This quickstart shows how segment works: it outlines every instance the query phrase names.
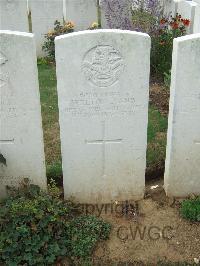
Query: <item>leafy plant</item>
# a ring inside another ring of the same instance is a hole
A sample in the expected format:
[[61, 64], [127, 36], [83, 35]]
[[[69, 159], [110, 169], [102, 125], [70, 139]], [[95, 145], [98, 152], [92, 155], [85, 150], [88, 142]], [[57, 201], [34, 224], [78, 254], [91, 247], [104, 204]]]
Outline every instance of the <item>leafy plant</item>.
[[164, 9], [159, 0], [133, 0], [132, 5], [133, 6], [132, 11], [132, 17], [133, 29], [137, 31], [147, 33], [151, 36], [158, 30], [159, 26], [159, 22], [164, 16]]
[[86, 257], [90, 255], [96, 244], [99, 240], [108, 238], [110, 230], [110, 226], [106, 223], [94, 217], [86, 216], [76, 217], [77, 213], [74, 205], [70, 202], [65, 202], [60, 199], [60, 192], [52, 182], [48, 194], [40, 190], [38, 186], [25, 184], [20, 190], [14, 190], [8, 199], [0, 203], [0, 264], [9, 265], [50, 265], [55, 262], [58, 258], [67, 257]]
[[167, 88], [170, 88], [171, 82], [171, 69], [168, 73], [164, 72], [164, 83]]
[[132, 30], [131, 12], [132, 0], [101, 0], [101, 7], [104, 12], [107, 23], [109, 28], [119, 29], [128, 30]]
[[174, 18], [166, 19], [164, 18], [160, 20], [160, 28], [151, 36], [152, 38], [151, 60], [151, 68], [152, 72], [156, 73], [164, 78], [164, 73], [169, 73], [171, 69], [172, 59], [173, 42], [174, 38], [176, 38], [182, 36], [186, 34], [187, 28], [190, 24], [190, 21], [187, 19], [183, 19], [178, 13]]
[[100, 239], [103, 240], [107, 240], [110, 233], [111, 228], [110, 224], [106, 223], [101, 220], [98, 219], [94, 216], [80, 216], [79, 218], [73, 219], [69, 225], [69, 229], [71, 236], [70, 235], [71, 243], [69, 252], [71, 257], [87, 258], [87, 257], [91, 255], [91, 251]]
[[54, 29], [49, 31], [46, 35], [45, 33], [45, 41], [42, 48], [47, 54], [47, 58], [51, 61], [55, 61], [55, 46], [54, 41], [56, 37], [65, 34], [70, 33], [74, 31], [74, 27], [75, 25], [71, 22], [64, 22], [64, 23], [62, 26], [60, 22], [56, 20], [54, 24]]
[[181, 210], [180, 210], [182, 217], [191, 221], [196, 221], [200, 222], [200, 197], [195, 198], [197, 199], [185, 200], [183, 201], [181, 206]]

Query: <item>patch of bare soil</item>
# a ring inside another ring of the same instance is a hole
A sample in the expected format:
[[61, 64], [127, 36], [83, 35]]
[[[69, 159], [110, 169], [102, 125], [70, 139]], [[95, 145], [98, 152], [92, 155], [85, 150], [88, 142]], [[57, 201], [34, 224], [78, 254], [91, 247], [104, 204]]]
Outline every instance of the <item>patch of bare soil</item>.
[[57, 162], [60, 158], [61, 151], [60, 150], [60, 145], [59, 128], [59, 124], [60, 123], [56, 122], [49, 128], [45, 130], [44, 129], [44, 134], [45, 150], [46, 160], [47, 164], [51, 164], [53, 162]]
[[94, 265], [160, 265], [158, 261], [175, 263], [176, 262], [184, 262], [193, 264], [195, 259], [200, 259], [200, 223], [192, 223], [181, 218], [179, 214], [179, 210], [180, 200], [176, 200], [167, 198], [164, 191], [162, 181], [155, 181], [147, 186], [145, 199], [138, 202], [138, 210], [131, 212], [127, 215], [121, 215], [114, 213], [102, 213], [101, 217], [108, 221], [112, 224], [112, 232], [109, 240], [100, 244], [96, 250], [94, 257]]
[[166, 115], [168, 114], [169, 105], [169, 101], [170, 93], [169, 89], [159, 83], [152, 83], [150, 86], [150, 104], [153, 104], [158, 109], [161, 114]]

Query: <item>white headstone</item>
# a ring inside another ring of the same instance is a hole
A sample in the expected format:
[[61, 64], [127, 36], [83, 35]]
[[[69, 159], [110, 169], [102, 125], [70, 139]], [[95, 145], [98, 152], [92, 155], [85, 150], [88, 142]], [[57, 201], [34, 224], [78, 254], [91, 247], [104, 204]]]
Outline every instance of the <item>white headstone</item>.
[[177, 12], [178, 4], [178, 2], [182, 1], [180, 0], [181, 1], [175, 0], [163, 0], [164, 11], [164, 15], [167, 17], [171, 17], [169, 16], [175, 17], [175, 16]]
[[40, 57], [44, 56], [46, 54], [42, 51], [42, 47], [44, 43], [44, 35], [54, 28], [54, 22], [57, 20], [62, 23], [63, 23], [63, 0], [29, 0], [29, 1], [31, 5], [32, 28], [33, 33], [34, 33], [36, 39], [37, 51], [37, 56]]
[[141, 199], [143, 197], [145, 182], [148, 108], [149, 70], [150, 39], [148, 35], [136, 32], [116, 30], [96, 30], [69, 34], [65, 36], [56, 37], [56, 57], [60, 120], [65, 197], [74, 197], [81, 203], [101, 202], [108, 202], [115, 200]]
[[199, 3], [196, 8], [195, 13], [194, 21], [194, 25], [193, 29], [194, 33], [200, 33], [200, 0], [199, 1]]
[[64, 16], [66, 21], [72, 21], [75, 25], [75, 29], [76, 31], [83, 30], [87, 30], [94, 22], [98, 22], [97, 7], [97, 0], [64, 0], [66, 9], [65, 16]]
[[27, 11], [29, 15], [31, 11], [31, 5], [30, 0], [27, 0]]
[[31, 182], [38, 185], [42, 188], [46, 189], [45, 164], [42, 127], [41, 118], [40, 102], [37, 69], [35, 42], [32, 34], [7, 31], [0, 31], [0, 98], [1, 102], [0, 107], [0, 122], [1, 126], [0, 135], [0, 198], [6, 196], [6, 185], [11, 186], [18, 186], [21, 181], [25, 178], [29, 178]]
[[9, 30], [27, 32], [29, 31], [28, 19], [27, 8], [27, 4], [26, 0], [0, 0], [0, 30]]
[[174, 44], [172, 73], [171, 94], [169, 119], [168, 138], [166, 164], [165, 181], [165, 188], [168, 196], [174, 196], [179, 197], [186, 196], [192, 193], [196, 194], [200, 194], [200, 34], [195, 34], [175, 39]]
[[178, 8], [177, 12], [182, 16], [182, 18], [191, 20], [190, 21], [190, 25], [187, 31], [188, 34], [192, 34], [194, 30], [194, 28], [193, 30], [194, 24], [195, 10], [197, 6], [197, 3], [196, 3], [192, 1], [180, 1], [182, 2], [178, 3]]

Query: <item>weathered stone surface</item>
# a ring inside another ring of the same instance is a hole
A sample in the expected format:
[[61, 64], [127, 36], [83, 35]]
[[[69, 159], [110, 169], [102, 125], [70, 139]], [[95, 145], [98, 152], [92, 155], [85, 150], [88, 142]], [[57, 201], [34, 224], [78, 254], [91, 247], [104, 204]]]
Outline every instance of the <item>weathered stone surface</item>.
[[192, 34], [194, 31], [194, 24], [195, 10], [197, 6], [197, 3], [196, 3], [192, 1], [180, 1], [182, 2], [178, 3], [178, 7], [177, 12], [185, 19], [189, 19], [190, 21], [190, 25], [187, 30], [188, 35], [189, 34]]
[[183, 197], [193, 193], [194, 194], [200, 194], [200, 34], [195, 34], [175, 39], [174, 44], [173, 60], [171, 89], [170, 110], [169, 119], [168, 138], [166, 164], [165, 179], [165, 188], [168, 196]]
[[97, 0], [64, 0], [65, 4], [66, 11], [64, 16], [66, 21], [72, 21], [75, 25], [75, 29], [76, 31], [83, 30], [87, 30], [94, 22], [98, 22], [97, 11]]
[[44, 35], [54, 28], [54, 22], [57, 20], [62, 23], [63, 21], [63, 0], [29, 0], [29, 3], [31, 7], [32, 26], [32, 30], [35, 36], [37, 49], [37, 56], [42, 58], [45, 54], [42, 50], [42, 46], [44, 43]]
[[0, 31], [0, 93], [1, 97], [0, 112], [0, 198], [6, 196], [6, 186], [18, 186], [21, 181], [25, 178], [29, 178], [31, 182], [38, 185], [42, 188], [46, 188], [45, 165], [42, 127], [40, 105], [38, 78], [35, 45], [32, 34], [7, 31]]
[[27, 32], [29, 31], [28, 23], [27, 4], [26, 0], [0, 0], [0, 30], [9, 30]]
[[111, 30], [97, 30], [95, 31], [86, 31], [70, 34], [56, 38], [56, 57], [59, 105], [61, 134], [65, 197], [74, 197], [81, 203], [103, 202], [118, 200], [141, 199], [144, 193], [146, 158], [147, 132], [148, 100], [150, 39], [148, 35], [129, 31]]
[[193, 32], [196, 33], [200, 33], [200, 4], [200, 0], [199, 1], [199, 2], [196, 3], [198, 4], [195, 10], [194, 24], [193, 28]]

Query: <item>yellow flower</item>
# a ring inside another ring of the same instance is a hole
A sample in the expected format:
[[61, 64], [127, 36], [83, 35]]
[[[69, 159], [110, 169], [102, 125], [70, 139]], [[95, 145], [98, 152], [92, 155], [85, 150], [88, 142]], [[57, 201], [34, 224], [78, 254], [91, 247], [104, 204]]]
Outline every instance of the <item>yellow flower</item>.
[[65, 23], [64, 26], [65, 29], [72, 29], [76, 26], [75, 25], [73, 22], [69, 21]]
[[54, 30], [50, 30], [47, 34], [49, 38], [50, 37], [53, 35], [54, 35], [55, 31], [54, 33]]
[[99, 26], [97, 22], [93, 22], [91, 26], [91, 28], [98, 28], [98, 26]]

